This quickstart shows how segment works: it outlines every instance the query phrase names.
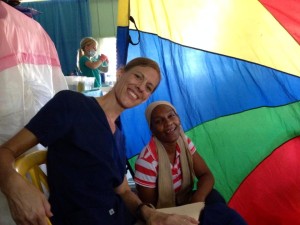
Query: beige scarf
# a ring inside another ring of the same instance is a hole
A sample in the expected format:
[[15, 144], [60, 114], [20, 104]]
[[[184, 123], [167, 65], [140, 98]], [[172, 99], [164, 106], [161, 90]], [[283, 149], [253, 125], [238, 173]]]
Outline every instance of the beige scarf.
[[[194, 182], [194, 174], [192, 156], [188, 147], [188, 144], [186, 140], [185, 135], [181, 127], [179, 139], [176, 141], [181, 151], [180, 155], [180, 159], [182, 178], [182, 183], [181, 188], [176, 194], [173, 187], [173, 182], [170, 164], [169, 158], [165, 149], [161, 142], [154, 136], [154, 140], [156, 145], [156, 150], [158, 154], [158, 199], [157, 208], [172, 207], [189, 203], [191, 199]], [[153, 103], [149, 105], [146, 111], [146, 116], [149, 126], [152, 112], [155, 107], [159, 105], [167, 105], [174, 109], [177, 114], [175, 107], [168, 102], [164, 101], [159, 101]]]
[[173, 187], [173, 182], [169, 158], [167, 154], [165, 149], [161, 143], [157, 138], [154, 138], [156, 144], [158, 156], [158, 199], [157, 208], [172, 207], [189, 203], [191, 199], [192, 195], [192, 191], [194, 182], [194, 175], [192, 157], [189, 150], [184, 136], [181, 134], [177, 143], [179, 146], [181, 151], [180, 158], [181, 169], [182, 177], [182, 183], [181, 188], [176, 194]]

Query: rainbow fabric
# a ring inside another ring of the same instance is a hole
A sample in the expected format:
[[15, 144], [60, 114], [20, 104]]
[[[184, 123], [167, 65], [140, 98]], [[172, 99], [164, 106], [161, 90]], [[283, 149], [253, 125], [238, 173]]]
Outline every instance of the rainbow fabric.
[[[225, 0], [221, 1], [213, 0], [130, 0], [120, 0], [118, 18], [118, 62], [120, 66], [126, 61], [138, 56], [145, 56], [156, 60], [161, 66], [163, 78], [159, 87], [153, 95], [146, 103], [125, 112], [121, 117], [127, 141], [127, 155], [133, 165], [136, 156], [150, 139], [150, 132], [144, 116], [144, 110], [149, 103], [155, 100], [168, 100], [177, 108], [185, 132], [192, 140], [214, 174], [216, 182], [215, 187], [223, 194], [229, 205], [240, 213], [250, 225], [300, 224], [300, 78], [300, 43], [300, 2], [295, 0], [278, 1], [274, 0]], [[128, 21], [129, 15], [133, 17], [136, 25]], [[135, 45], [128, 44], [128, 34]]]

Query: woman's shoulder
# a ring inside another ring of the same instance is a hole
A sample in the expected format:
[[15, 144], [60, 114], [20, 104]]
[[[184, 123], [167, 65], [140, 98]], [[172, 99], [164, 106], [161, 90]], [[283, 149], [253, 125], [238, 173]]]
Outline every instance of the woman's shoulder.
[[80, 60], [85, 59], [89, 59], [89, 57], [85, 55], [82, 55], [80, 58]]
[[56, 93], [54, 97], [57, 98], [67, 98], [78, 97], [83, 95], [82, 93], [66, 89], [67, 90], [62, 90]]
[[52, 100], [53, 101], [54, 101], [57, 106], [61, 106], [79, 114], [82, 116], [85, 115], [98, 115], [104, 118], [105, 118], [105, 115], [103, 110], [99, 104], [96, 98], [91, 96], [87, 96], [82, 93], [70, 90], [62, 90], [56, 94]]
[[90, 58], [88, 56], [84, 55], [80, 57], [79, 60], [79, 61], [84, 62], [88, 60], [90, 60]]
[[84, 55], [79, 58], [79, 63], [83, 63], [84, 65], [85, 62], [90, 60], [89, 57], [88, 57]]
[[158, 156], [156, 150], [156, 146], [154, 141], [152, 137], [148, 144], [144, 147], [139, 156], [139, 158], [143, 159], [149, 162], [157, 161], [158, 160]]
[[196, 152], [196, 147], [190, 138], [185, 134], [185, 138], [187, 142], [189, 149], [192, 155]]
[[79, 103], [90, 101], [95, 98], [87, 96], [82, 93], [70, 90], [62, 90], [55, 94], [54, 99], [62, 101], [66, 103], [68, 103], [76, 105], [76, 103], [81, 104]]

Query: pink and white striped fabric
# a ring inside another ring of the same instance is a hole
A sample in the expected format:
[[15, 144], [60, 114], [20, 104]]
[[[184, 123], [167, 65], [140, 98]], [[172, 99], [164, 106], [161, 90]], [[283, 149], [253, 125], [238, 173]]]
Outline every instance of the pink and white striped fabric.
[[[66, 81], [62, 73], [59, 58], [54, 44], [48, 35], [38, 22], [10, 6], [2, 1], [0, 1], [0, 144], [6, 141], [25, 125], [47, 101], [51, 99], [56, 92], [68, 88]], [[15, 225], [10, 215], [8, 206], [5, 198], [0, 191], [0, 225]]]
[[48, 35], [38, 22], [5, 3], [0, 0], [0, 144], [4, 142], [28, 122], [31, 118], [54, 94], [60, 90], [68, 88], [64, 77], [62, 73], [59, 58], [54, 44]]
[[[134, 181], [138, 184], [142, 186], [151, 188], [155, 188], [157, 184], [158, 168], [158, 157], [155, 143], [152, 137], [149, 143], [140, 153], [135, 165], [135, 174]], [[180, 190], [182, 183], [182, 177], [180, 159], [180, 154], [181, 152], [179, 147], [177, 144], [176, 153], [176, 158], [174, 164], [170, 164], [171, 171], [173, 180], [173, 187], [176, 192]], [[192, 155], [195, 153], [196, 149], [192, 141], [186, 136], [187, 141], [190, 151]]]

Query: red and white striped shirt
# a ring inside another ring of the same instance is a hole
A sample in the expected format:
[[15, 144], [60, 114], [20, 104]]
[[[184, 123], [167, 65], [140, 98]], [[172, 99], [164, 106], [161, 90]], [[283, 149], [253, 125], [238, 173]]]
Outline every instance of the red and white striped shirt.
[[[150, 141], [144, 148], [140, 154], [135, 164], [135, 174], [134, 181], [138, 184], [145, 187], [151, 188], [155, 188], [157, 184], [158, 168], [158, 157], [155, 143], [152, 137]], [[173, 185], [175, 192], [179, 191], [181, 187], [182, 181], [182, 177], [180, 159], [180, 149], [178, 145], [176, 147], [176, 156], [175, 163], [172, 165], [170, 162], [170, 168], [172, 172], [173, 181]], [[192, 155], [195, 153], [196, 149], [192, 141], [185, 135], [188, 145], [189, 149]]]

